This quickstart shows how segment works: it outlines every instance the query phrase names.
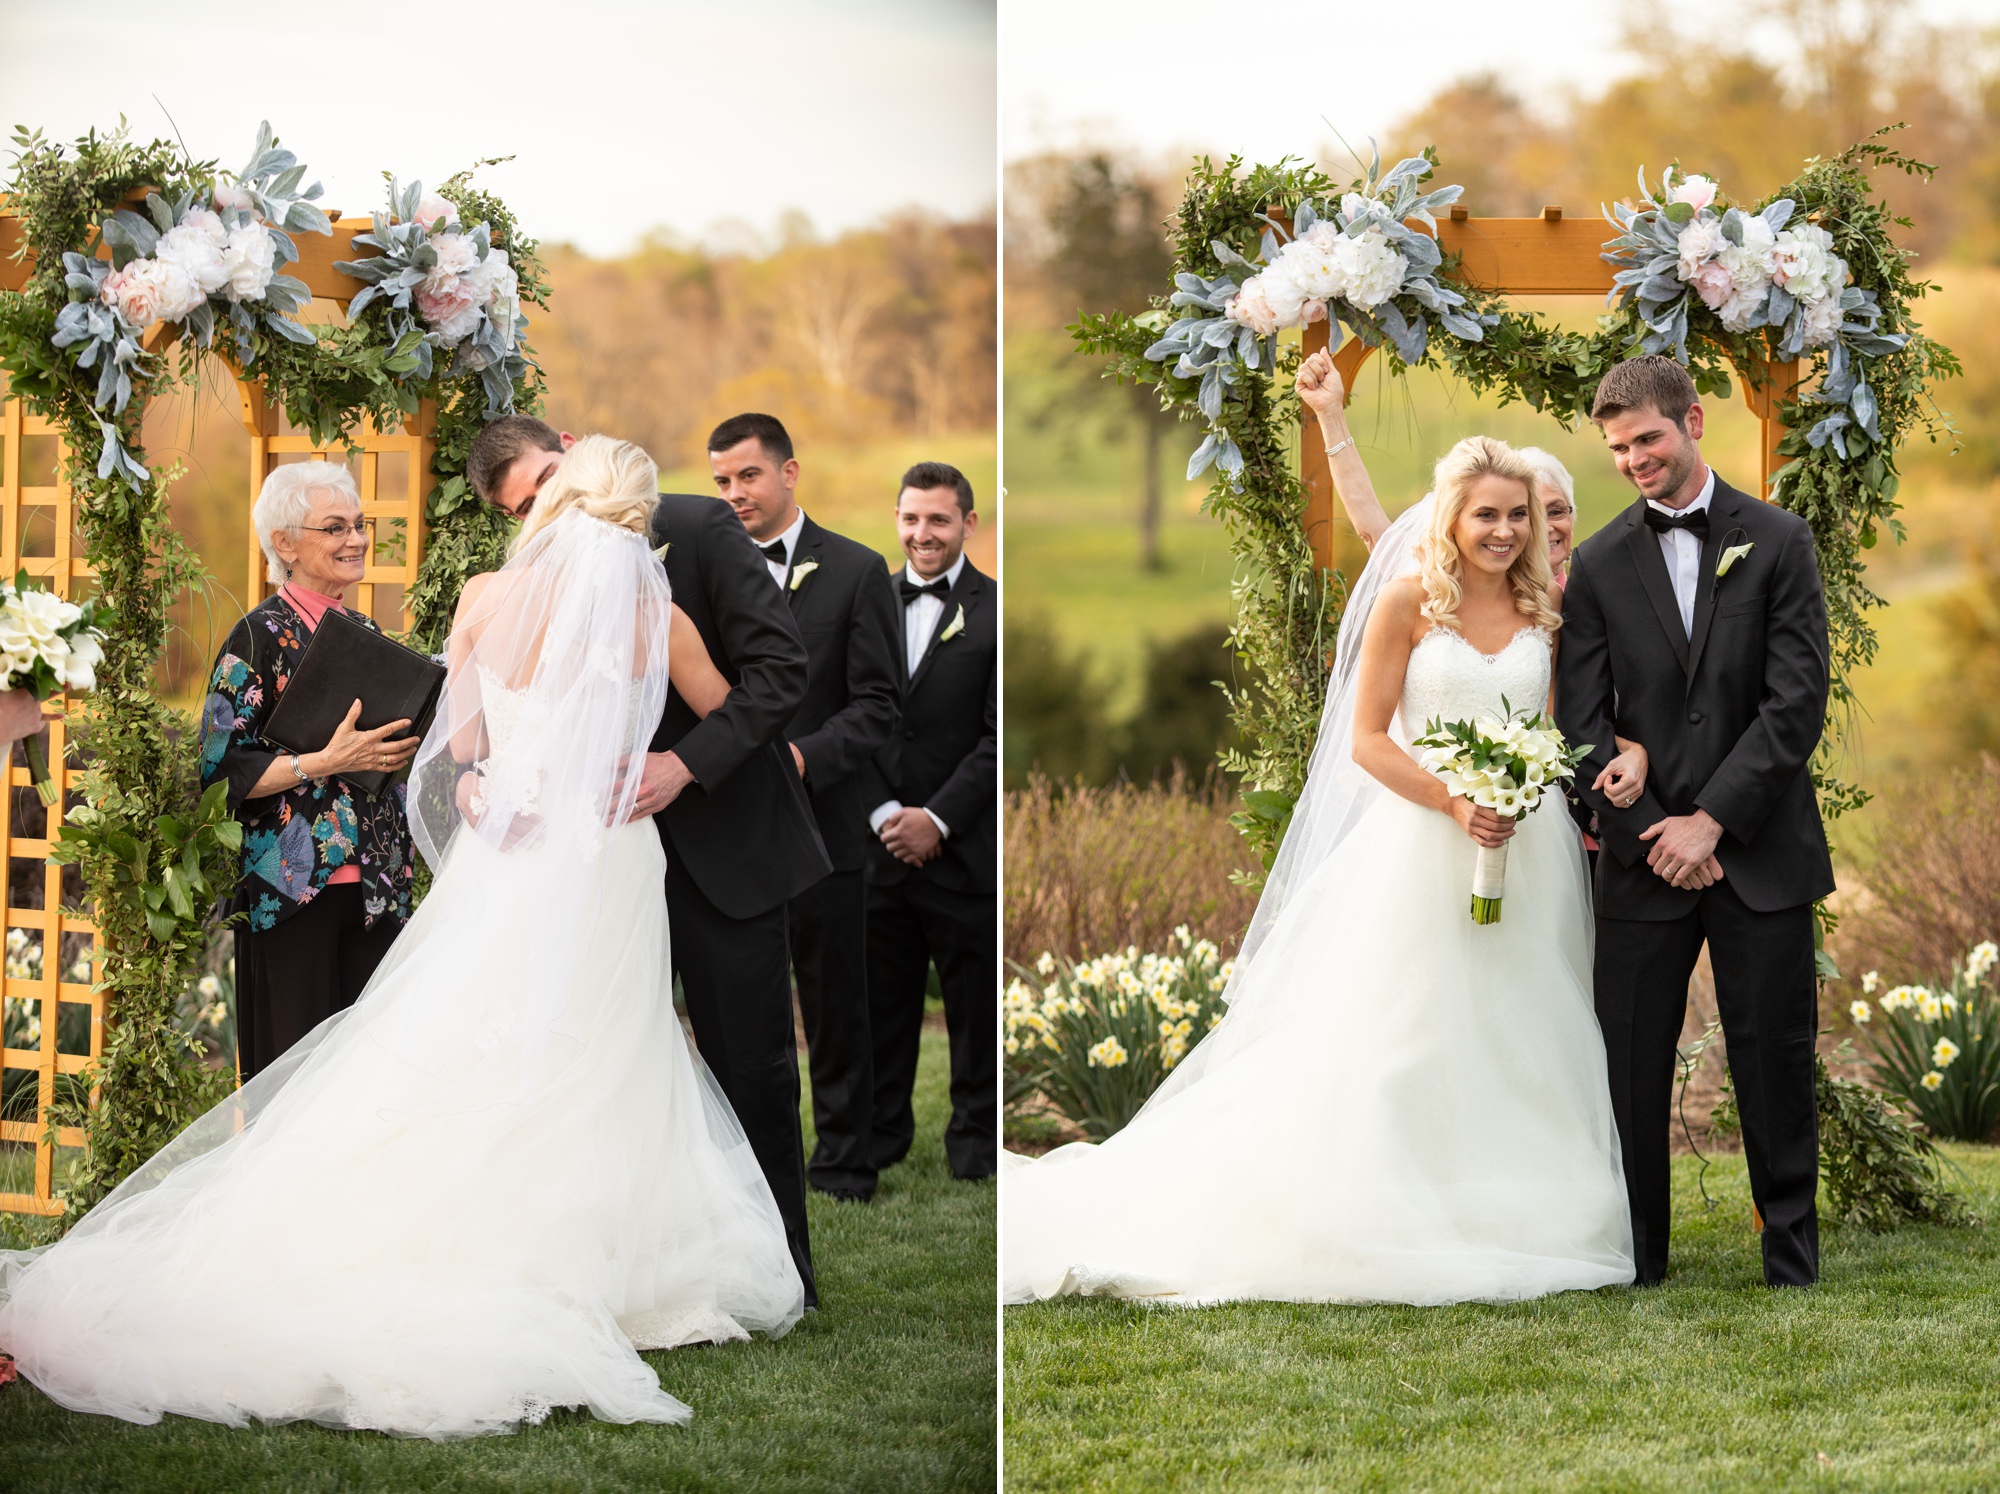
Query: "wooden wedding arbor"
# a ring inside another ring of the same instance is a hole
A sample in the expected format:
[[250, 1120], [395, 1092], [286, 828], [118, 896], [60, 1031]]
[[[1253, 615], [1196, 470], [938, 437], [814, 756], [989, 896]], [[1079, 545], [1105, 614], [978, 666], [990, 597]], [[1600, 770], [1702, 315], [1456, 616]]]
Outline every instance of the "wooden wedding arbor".
[[[1615, 233], [1601, 217], [1567, 218], [1560, 207], [1550, 206], [1534, 218], [1476, 218], [1457, 206], [1438, 225], [1436, 236], [1445, 255], [1462, 255], [1461, 273], [1468, 282], [1485, 290], [1519, 296], [1590, 295], [1602, 301], [1612, 288], [1615, 269], [1601, 258], [1605, 244]], [[1762, 428], [1759, 496], [1768, 497], [1772, 476], [1783, 463], [1776, 450], [1786, 431], [1777, 411], [1800, 382], [1797, 360], [1739, 369], [1745, 399]], [[1332, 569], [1339, 511], [1322, 445], [1309, 434], [1301, 442], [1301, 474], [1308, 495], [1305, 522], [1320, 567]], [[1352, 400], [1358, 369], [1373, 350], [1350, 336], [1333, 357]], [[1308, 356], [1329, 346], [1329, 325], [1324, 321], [1303, 328], [1303, 349]], [[1313, 417], [1302, 411], [1302, 423]]]
[[[104, 1051], [105, 999], [88, 981], [69, 978], [80, 956], [95, 951], [96, 930], [85, 908], [63, 902], [61, 869], [47, 864], [51, 831], [24, 766], [15, 761], [6, 772], [6, 793], [0, 793], [0, 856], [6, 857], [5, 929], [25, 931], [39, 961], [9, 959], [0, 983], [0, 1003], [29, 1002], [40, 1017], [39, 1046], [0, 1048], [0, 1071], [30, 1071], [36, 1076], [34, 1116], [0, 1115], [0, 1158], [15, 1145], [33, 1144], [32, 1180], [26, 1189], [0, 1184], [0, 1210], [50, 1216], [62, 1210], [53, 1195], [55, 1150], [45, 1132], [58, 1075], [79, 1074]], [[250, 541], [243, 605], [253, 605], [272, 591], [250, 519], [251, 504], [274, 465], [318, 458], [347, 462], [352, 451], [364, 515], [376, 521], [376, 535], [354, 605], [372, 617], [386, 587], [401, 593], [404, 628], [411, 624], [407, 603], [424, 551], [424, 506], [434, 449], [435, 405], [427, 401], [397, 429], [383, 430], [364, 420], [348, 439], [324, 446], [290, 429], [258, 380], [237, 376], [236, 385], [250, 451], [242, 517]], [[93, 577], [76, 530], [70, 487], [62, 480], [67, 454], [56, 424], [28, 412], [0, 386], [0, 577], [26, 571], [31, 581], [70, 597]], [[363, 284], [333, 268], [336, 261], [355, 258], [352, 240], [372, 227], [370, 218], [335, 218], [332, 235], [295, 234], [300, 259], [285, 271], [306, 283], [315, 300], [343, 310]], [[33, 257], [21, 258], [21, 225], [0, 195], [0, 289], [19, 291], [34, 269]], [[65, 756], [68, 696], [45, 702], [51, 772], [69, 804], [75, 773]], [[88, 1047], [70, 1052], [58, 1046], [63, 1006], [88, 1009]], [[156, 323], [144, 336], [147, 351], [164, 352], [179, 329]], [[57, 1134], [57, 1146], [82, 1146], [81, 1130], [71, 1127]], [[226, 357], [227, 334], [220, 332], [215, 346]]]

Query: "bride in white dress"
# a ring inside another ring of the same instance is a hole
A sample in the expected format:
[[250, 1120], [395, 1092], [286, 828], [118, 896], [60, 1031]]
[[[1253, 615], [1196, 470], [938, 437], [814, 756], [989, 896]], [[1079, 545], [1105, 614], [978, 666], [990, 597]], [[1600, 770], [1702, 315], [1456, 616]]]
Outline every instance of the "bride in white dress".
[[641, 761], [671, 683], [704, 714], [727, 693], [645, 539], [656, 486], [655, 466], [638, 447], [594, 436], [581, 441], [546, 485], [505, 569], [466, 590], [453, 630], [444, 698], [408, 784], [413, 832], [437, 875], [433, 888], [361, 997], [169, 1145], [48, 1249], [0, 1256], [0, 1343], [26, 1377], [65, 1407], [152, 1423], [168, 1412], [227, 1423], [297, 1420], [443, 1439], [510, 1430], [559, 1406], [583, 1406], [605, 1421], [683, 1422], [691, 1415], [635, 1350], [787, 1332], [804, 1297], [773, 1199], [731, 1109], [680, 1029], [672, 999], [661, 838], [648, 818], [628, 824]]
[[[1531, 471], [1504, 443], [1470, 437], [1438, 463], [1435, 500], [1390, 528], [1349, 604], [1310, 778], [1238, 959], [1226, 1016], [1124, 1129], [1100, 1145], [1067, 1145], [1036, 1161], [1010, 1157], [1003, 1184], [1003, 1285], [1009, 1303], [1083, 1292], [1196, 1304], [1239, 1299], [1415, 1303], [1515, 1300], [1633, 1280], [1630, 1222], [1591, 991], [1593, 925], [1579, 832], [1556, 803], [1510, 826], [1446, 792], [1406, 746], [1427, 720], [1546, 706], [1559, 613]], [[1468, 911], [1476, 844], [1509, 844], [1503, 921], [1478, 927]]]

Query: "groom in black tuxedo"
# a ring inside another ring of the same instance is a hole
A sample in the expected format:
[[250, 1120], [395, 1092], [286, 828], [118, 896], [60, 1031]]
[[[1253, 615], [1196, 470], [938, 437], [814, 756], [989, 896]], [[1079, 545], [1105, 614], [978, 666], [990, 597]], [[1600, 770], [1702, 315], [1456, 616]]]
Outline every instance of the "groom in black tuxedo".
[[[1767, 1285], [1809, 1285], [1817, 1279], [1816, 982], [1812, 903], [1834, 891], [1833, 868], [1807, 765], [1820, 740], [1829, 687], [1828, 626], [1811, 531], [1801, 518], [1722, 483], [1701, 459], [1704, 413], [1689, 375], [1672, 359], [1655, 355], [1615, 365], [1599, 385], [1591, 415], [1640, 500], [1575, 551], [1565, 593], [1556, 696], [1558, 725], [1570, 740], [1597, 744], [1574, 780], [1598, 817], [1604, 847], [1597, 858], [1595, 994], [1632, 1211], [1638, 1282], [1659, 1282], [1668, 1268], [1669, 1112], [1688, 982], [1704, 942], [1708, 944], [1755, 1204], [1763, 1217], [1762, 1254]], [[1643, 795], [1617, 803], [1588, 785], [1610, 758], [1614, 733], [1643, 742], [1652, 762]]]
[[790, 760], [805, 785], [834, 870], [790, 899], [787, 909], [792, 961], [809, 1052], [816, 1144], [806, 1166], [808, 1184], [840, 1200], [867, 1202], [877, 1185], [870, 1143], [874, 1077], [867, 988], [865, 855], [870, 838], [860, 770], [890, 740], [898, 721], [902, 684], [896, 597], [881, 555], [814, 522], [794, 501], [800, 466], [784, 424], [768, 414], [743, 414], [719, 424], [706, 443], [717, 488], [762, 553], [774, 592], [785, 600], [809, 653], [807, 693], [785, 729]]
[[898, 529], [908, 563], [898, 579], [901, 660], [908, 675], [901, 731], [875, 762], [881, 777], [868, 820], [878, 836], [869, 860], [869, 983], [875, 1058], [874, 1158], [883, 1169], [903, 1160], [916, 1133], [912, 1102], [929, 966], [938, 967], [950, 1047], [952, 1115], [943, 1140], [953, 1175], [967, 1180], [991, 1176], [996, 1168], [998, 943], [996, 930], [997, 588], [962, 553], [978, 522], [971, 485], [956, 468], [925, 461], [905, 473], [897, 504]]
[[[644, 769], [635, 815], [653, 815], [667, 851], [666, 890], [673, 959], [700, 1054], [729, 1100], [772, 1191], [810, 1307], [817, 1303], [807, 1229], [804, 1166], [785, 907], [788, 900], [823, 878], [831, 867], [782, 735], [807, 692], [807, 654], [796, 626], [756, 547], [726, 505], [702, 495], [662, 494], [652, 529], [677, 605], [688, 615], [732, 689], [722, 705], [703, 719], [671, 690]], [[468, 458], [468, 474], [481, 497], [520, 517], [569, 442], [541, 421], [509, 415], [482, 430]]]

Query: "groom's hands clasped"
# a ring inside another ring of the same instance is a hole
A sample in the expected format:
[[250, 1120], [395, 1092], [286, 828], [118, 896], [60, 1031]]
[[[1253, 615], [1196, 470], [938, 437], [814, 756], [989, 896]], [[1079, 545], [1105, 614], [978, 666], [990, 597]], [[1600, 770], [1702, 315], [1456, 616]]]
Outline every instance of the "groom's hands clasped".
[[1640, 840], [1655, 842], [1648, 855], [1648, 865], [1672, 886], [1683, 889], [1705, 888], [1724, 878], [1724, 872], [1714, 853], [1724, 828], [1704, 810], [1696, 809], [1691, 815], [1664, 818], [1641, 833]]

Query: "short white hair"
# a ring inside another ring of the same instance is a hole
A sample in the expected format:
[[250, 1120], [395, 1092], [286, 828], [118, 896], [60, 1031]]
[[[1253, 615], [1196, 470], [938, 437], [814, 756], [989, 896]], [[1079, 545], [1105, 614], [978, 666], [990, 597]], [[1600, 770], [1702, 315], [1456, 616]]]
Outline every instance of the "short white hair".
[[1530, 467], [1534, 475], [1535, 487], [1554, 490], [1574, 507], [1574, 488], [1573, 479], [1561, 462], [1551, 453], [1541, 448], [1517, 448], [1517, 453]]
[[290, 573], [274, 546], [273, 535], [279, 529], [296, 529], [305, 525], [315, 495], [336, 494], [350, 498], [359, 506], [360, 498], [350, 469], [345, 465], [322, 461], [279, 464], [268, 473], [253, 507], [252, 517], [258, 541], [266, 557], [270, 582], [283, 584]]

